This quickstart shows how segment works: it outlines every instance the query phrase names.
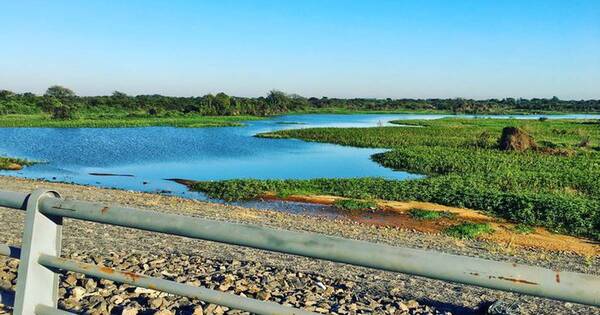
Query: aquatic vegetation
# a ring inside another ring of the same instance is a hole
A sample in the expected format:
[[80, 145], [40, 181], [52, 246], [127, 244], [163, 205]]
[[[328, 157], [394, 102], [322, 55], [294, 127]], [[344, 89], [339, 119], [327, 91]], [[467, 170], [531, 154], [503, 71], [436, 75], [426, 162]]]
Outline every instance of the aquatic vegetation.
[[[422, 179], [399, 181], [377, 178], [264, 181], [251, 180], [198, 183], [192, 188], [204, 191], [213, 197], [226, 199], [249, 198], [264, 191], [297, 190], [307, 193], [326, 194], [360, 199], [369, 198], [404, 201], [415, 200], [480, 210], [516, 222], [534, 226], [543, 226], [563, 233], [600, 239], [600, 153], [597, 149], [600, 136], [600, 126], [596, 121], [483, 119], [441, 119], [439, 120], [399, 121], [395, 123], [420, 125], [424, 128], [400, 127], [360, 128], [316, 128], [278, 131], [259, 135], [263, 137], [292, 137], [306, 140], [362, 147], [390, 148], [390, 151], [373, 155], [373, 160], [388, 168], [429, 175]], [[508, 126], [518, 127], [527, 132], [537, 143], [537, 148], [521, 152], [499, 150], [498, 143], [503, 129]], [[567, 156], [551, 150], [550, 144], [573, 151]], [[588, 145], [580, 146], [582, 135], [589, 136]]]
[[22, 159], [4, 157], [0, 157], [0, 170], [20, 170], [22, 167], [27, 166], [34, 164], [33, 162]]
[[249, 120], [262, 119], [258, 117], [248, 116], [206, 116], [192, 115], [164, 116], [160, 117], [144, 115], [125, 116], [121, 115], [95, 116], [86, 116], [70, 119], [60, 119], [62, 120], [51, 119], [46, 115], [39, 114], [37, 115], [5, 115], [0, 117], [0, 127], [42, 127], [65, 128], [99, 128], [132, 127], [167, 126], [193, 128], [235, 126], [242, 126], [244, 121]]

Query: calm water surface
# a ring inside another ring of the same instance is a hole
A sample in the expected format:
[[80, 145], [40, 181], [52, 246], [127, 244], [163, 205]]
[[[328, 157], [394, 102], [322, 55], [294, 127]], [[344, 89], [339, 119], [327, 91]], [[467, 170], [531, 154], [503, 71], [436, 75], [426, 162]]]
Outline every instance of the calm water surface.
[[[277, 179], [302, 179], [326, 177], [348, 178], [353, 177], [376, 176], [392, 179], [418, 178], [418, 175], [395, 171], [382, 167], [370, 160], [370, 155], [386, 150], [345, 147], [331, 144], [313, 143], [290, 139], [265, 139], [253, 137], [257, 133], [283, 129], [315, 127], [371, 127], [384, 124], [393, 119], [438, 119], [449, 115], [375, 114], [352, 115], [315, 114], [278, 116], [265, 120], [247, 122], [244, 127], [194, 128], [153, 127], [135, 128], [0, 128], [0, 155], [25, 158], [44, 162], [17, 172], [0, 172], [9, 175], [124, 189], [153, 192], [168, 191], [174, 194], [196, 198], [204, 198], [201, 194], [188, 192], [184, 186], [165, 180], [169, 178], [181, 178], [197, 180], [214, 180], [238, 178]], [[589, 118], [600, 119], [600, 115], [556, 115], [549, 118]], [[96, 176], [89, 173], [110, 173], [130, 176]], [[510, 117], [534, 119], [540, 116], [519, 115]]]

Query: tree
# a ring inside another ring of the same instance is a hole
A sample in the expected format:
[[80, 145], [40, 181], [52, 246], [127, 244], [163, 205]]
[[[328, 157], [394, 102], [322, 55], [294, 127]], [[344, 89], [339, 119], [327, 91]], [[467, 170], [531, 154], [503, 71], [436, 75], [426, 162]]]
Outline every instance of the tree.
[[115, 98], [121, 99], [123, 98], [127, 98], [128, 96], [127, 94], [119, 91], [115, 91], [112, 93], [112, 97]]
[[0, 98], [7, 99], [14, 96], [15, 94], [15, 93], [9, 90], [3, 89], [4, 90], [0, 90]]
[[52, 119], [60, 119], [65, 120], [74, 118], [74, 112], [71, 106], [63, 104], [58, 105], [60, 106], [55, 106], [52, 110]]
[[51, 119], [70, 119], [74, 118], [73, 108], [70, 106], [64, 104], [59, 100], [55, 97], [44, 97], [41, 102], [40, 107], [45, 111], [51, 114]]
[[71, 98], [76, 96], [74, 92], [70, 89], [62, 86], [56, 85], [49, 87], [44, 95], [45, 96], [50, 97], [54, 97], [58, 99], [66, 99]]
[[271, 107], [274, 110], [278, 112], [285, 111], [290, 102], [290, 99], [284, 92], [276, 90], [271, 90], [266, 98], [268, 103]]
[[231, 109], [231, 101], [230, 97], [226, 94], [222, 92], [221, 92], [217, 94], [216, 94], [213, 101], [213, 105], [216, 109], [219, 115], [230, 115], [232, 114]]

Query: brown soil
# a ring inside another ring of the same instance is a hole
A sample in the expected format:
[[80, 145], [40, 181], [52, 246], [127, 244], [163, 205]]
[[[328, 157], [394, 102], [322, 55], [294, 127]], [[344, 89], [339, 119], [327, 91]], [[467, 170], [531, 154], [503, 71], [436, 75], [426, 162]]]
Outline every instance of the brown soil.
[[[533, 232], [528, 234], [522, 234], [514, 231], [515, 225], [504, 220], [492, 217], [475, 210], [463, 208], [450, 207], [433, 203], [410, 201], [405, 202], [377, 200], [378, 208], [384, 210], [373, 212], [363, 211], [346, 213], [349, 219], [359, 222], [383, 226], [390, 226], [427, 233], [437, 234], [442, 233], [445, 228], [463, 222], [489, 223], [495, 231], [491, 234], [483, 235], [479, 238], [502, 245], [507, 248], [518, 247], [540, 249], [561, 252], [570, 252], [590, 257], [600, 255], [600, 244], [595, 241], [552, 233], [543, 228], [535, 228]], [[264, 194], [263, 199], [294, 201], [330, 205], [342, 197], [315, 195], [308, 196], [300, 195], [294, 195], [279, 199], [275, 194]], [[413, 218], [408, 211], [412, 209], [418, 209], [450, 212], [454, 214], [454, 218], [444, 218], [433, 220], [421, 220]]]
[[7, 170], [14, 170], [12, 171], [20, 170], [24, 167], [23, 166], [19, 164], [15, 163], [12, 163], [8, 165], [4, 168]]
[[535, 142], [531, 136], [521, 129], [516, 127], [505, 127], [502, 132], [499, 144], [501, 150], [512, 151], [525, 151], [529, 149], [535, 149], [537, 146]]

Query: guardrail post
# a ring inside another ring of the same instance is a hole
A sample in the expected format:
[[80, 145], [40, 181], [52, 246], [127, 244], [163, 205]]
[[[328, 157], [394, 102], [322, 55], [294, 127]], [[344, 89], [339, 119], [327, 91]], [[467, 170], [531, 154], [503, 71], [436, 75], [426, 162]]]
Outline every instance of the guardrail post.
[[38, 206], [40, 198], [47, 196], [61, 198], [57, 192], [42, 189], [38, 189], [29, 195], [27, 202], [25, 223], [22, 241], [22, 245], [18, 275], [14, 311], [14, 315], [24, 315], [35, 314], [35, 308], [37, 304], [56, 307], [58, 296], [58, 274], [38, 263], [38, 259], [41, 254], [60, 256], [61, 247], [62, 217], [47, 216], [41, 213]]

